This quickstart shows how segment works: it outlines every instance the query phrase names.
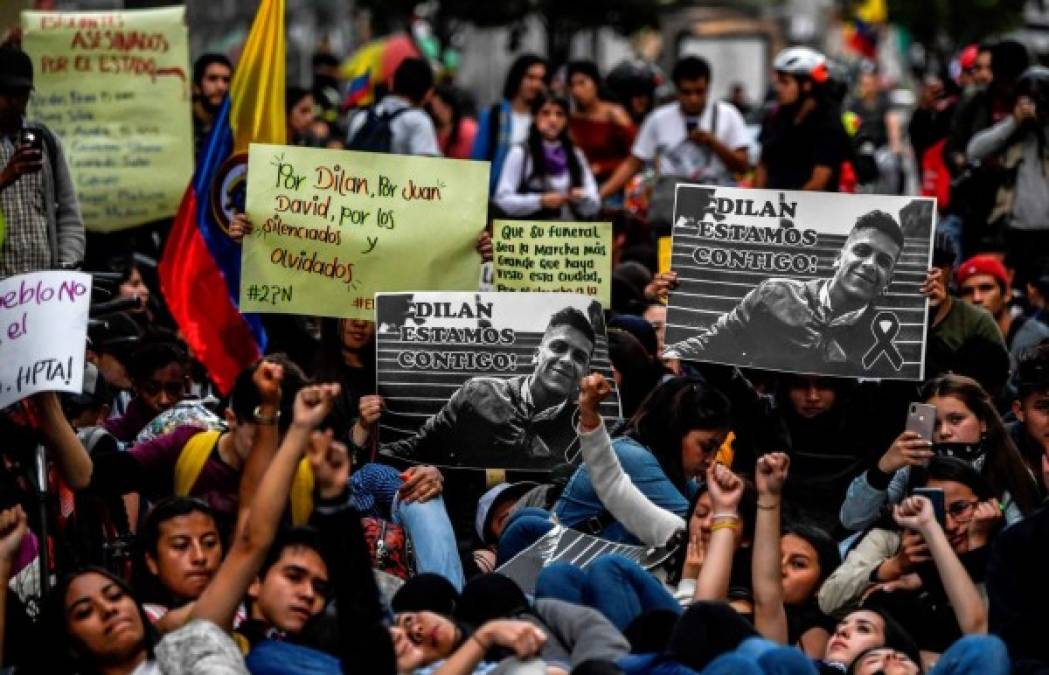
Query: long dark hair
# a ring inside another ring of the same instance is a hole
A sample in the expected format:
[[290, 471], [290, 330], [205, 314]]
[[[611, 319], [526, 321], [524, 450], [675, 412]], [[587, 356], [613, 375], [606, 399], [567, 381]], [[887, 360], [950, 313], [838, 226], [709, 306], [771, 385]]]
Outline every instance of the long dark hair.
[[987, 428], [980, 442], [986, 457], [982, 472], [994, 493], [999, 496], [1008, 492], [1021, 512], [1026, 515], [1036, 508], [1040, 501], [1035, 480], [1004, 426], [987, 392], [972, 378], [954, 374], [945, 374], [926, 383], [921, 392], [922, 400], [927, 401], [934, 397], [953, 397], [961, 401]]
[[667, 380], [654, 389], [642, 402], [638, 410], [626, 423], [624, 435], [647, 447], [655, 456], [664, 472], [682, 494], [686, 494], [687, 479], [682, 466], [681, 440], [691, 431], [726, 428], [730, 426], [730, 404], [725, 396], [697, 378], [678, 377]]
[[451, 130], [441, 149], [446, 156], [449, 150], [458, 143], [460, 136], [460, 127], [464, 114], [464, 107], [460, 90], [449, 84], [440, 84], [434, 90], [434, 97], [439, 98], [451, 109]]
[[544, 177], [548, 174], [543, 146], [544, 140], [534, 119], [538, 114], [541, 108], [548, 103], [559, 106], [564, 112], [566, 121], [565, 126], [557, 139], [563, 146], [566, 154], [567, 166], [572, 187], [581, 187], [583, 179], [583, 170], [576, 151], [576, 147], [571, 139], [567, 122], [570, 115], [570, 108], [567, 99], [546, 93], [537, 96], [531, 107], [533, 119], [526, 143], [526, 148], [531, 161], [532, 171], [527, 180]]
[[143, 627], [143, 640], [148, 660], [154, 657], [154, 647], [159, 640], [159, 636], [146, 614], [132, 589], [124, 579], [103, 568], [94, 566], [85, 566], [77, 569], [61, 579], [60, 583], [51, 591], [46, 600], [43, 619], [44, 623], [43, 634], [59, 642], [54, 649], [50, 649], [41, 656], [48, 665], [44, 672], [76, 673], [82, 675], [99, 672], [89, 655], [84, 653], [81, 646], [70, 633], [66, 615], [65, 598], [70, 585], [78, 577], [91, 573], [96, 573], [110, 580], [134, 601]]
[[[343, 322], [349, 319], [323, 318], [321, 322], [321, 334], [320, 347], [314, 367], [313, 377], [315, 381], [342, 381], [341, 371], [344, 367], [342, 334]], [[373, 331], [372, 338], [358, 351], [364, 370], [373, 370], [375, 366], [375, 332]]]
[[517, 94], [525, 75], [529, 69], [535, 65], [540, 64], [546, 68], [546, 75], [543, 80], [548, 81], [550, 76], [548, 62], [540, 56], [530, 53], [526, 53], [518, 57], [511, 66], [507, 74], [503, 90], [503, 98], [509, 100], [514, 98]]

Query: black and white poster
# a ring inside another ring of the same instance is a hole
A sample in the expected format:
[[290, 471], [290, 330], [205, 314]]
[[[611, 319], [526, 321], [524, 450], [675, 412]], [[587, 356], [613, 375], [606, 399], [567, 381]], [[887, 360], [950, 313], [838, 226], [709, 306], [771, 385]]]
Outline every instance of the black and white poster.
[[526, 594], [533, 594], [539, 574], [543, 568], [557, 562], [564, 562], [584, 570], [598, 558], [607, 555], [616, 555], [633, 561], [646, 569], [652, 569], [667, 559], [673, 552], [663, 548], [648, 548], [644, 546], [617, 543], [560, 526], [556, 526], [541, 538], [498, 568], [497, 572], [515, 581]]
[[[599, 371], [612, 381], [602, 306], [589, 296], [569, 293], [477, 293], [429, 292], [376, 294], [378, 389], [386, 407], [380, 421], [381, 452], [404, 460], [458, 468], [535, 470], [544, 472], [560, 464], [579, 462], [577, 385], [584, 375]], [[603, 403], [602, 415], [611, 421], [620, 415], [617, 391]]]
[[921, 380], [924, 375], [927, 302], [919, 289], [930, 265], [934, 227], [934, 200], [928, 198], [729, 188], [681, 185], [676, 193], [671, 266], [678, 274], [679, 284], [669, 297], [665, 357], [792, 372], [870, 378]]

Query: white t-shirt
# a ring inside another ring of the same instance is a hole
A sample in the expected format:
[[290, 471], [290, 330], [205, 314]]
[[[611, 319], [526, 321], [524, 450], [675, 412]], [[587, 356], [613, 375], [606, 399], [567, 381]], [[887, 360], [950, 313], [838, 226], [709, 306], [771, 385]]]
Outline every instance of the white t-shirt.
[[524, 113], [513, 111], [511, 113], [511, 147], [522, 144], [527, 140], [532, 120], [532, 116], [528, 113]]
[[[689, 178], [698, 182], [723, 183], [731, 177], [729, 170], [711, 149], [697, 144], [689, 140], [687, 130], [689, 120], [683, 115], [678, 101], [657, 108], [651, 112], [642, 124], [631, 151], [634, 156], [646, 163], [651, 163], [659, 156], [659, 174]], [[749, 147], [751, 141], [744, 120], [735, 107], [722, 101], [707, 104], [698, 120], [699, 128], [712, 133], [719, 142], [733, 150]], [[712, 128], [714, 105], [717, 109], [716, 128]]]

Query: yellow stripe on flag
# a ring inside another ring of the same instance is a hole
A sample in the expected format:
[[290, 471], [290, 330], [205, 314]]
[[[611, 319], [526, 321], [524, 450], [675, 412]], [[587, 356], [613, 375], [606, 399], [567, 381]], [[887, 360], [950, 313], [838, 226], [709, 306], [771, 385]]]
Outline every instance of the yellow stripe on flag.
[[262, 0], [242, 51], [231, 85], [231, 101], [230, 122], [234, 136], [234, 154], [246, 153], [250, 143], [286, 144], [285, 97], [285, 37], [284, 22], [285, 0]]

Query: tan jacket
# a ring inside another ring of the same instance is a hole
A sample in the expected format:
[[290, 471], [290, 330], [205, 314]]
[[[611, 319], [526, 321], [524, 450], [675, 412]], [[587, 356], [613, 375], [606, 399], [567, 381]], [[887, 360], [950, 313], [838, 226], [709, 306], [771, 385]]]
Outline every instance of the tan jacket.
[[896, 554], [901, 542], [900, 532], [881, 529], [872, 529], [846, 557], [844, 561], [824, 583], [819, 590], [818, 603], [821, 610], [828, 615], [833, 615], [844, 609], [858, 604], [865, 590], [872, 585], [870, 580], [873, 572], [882, 562]]

